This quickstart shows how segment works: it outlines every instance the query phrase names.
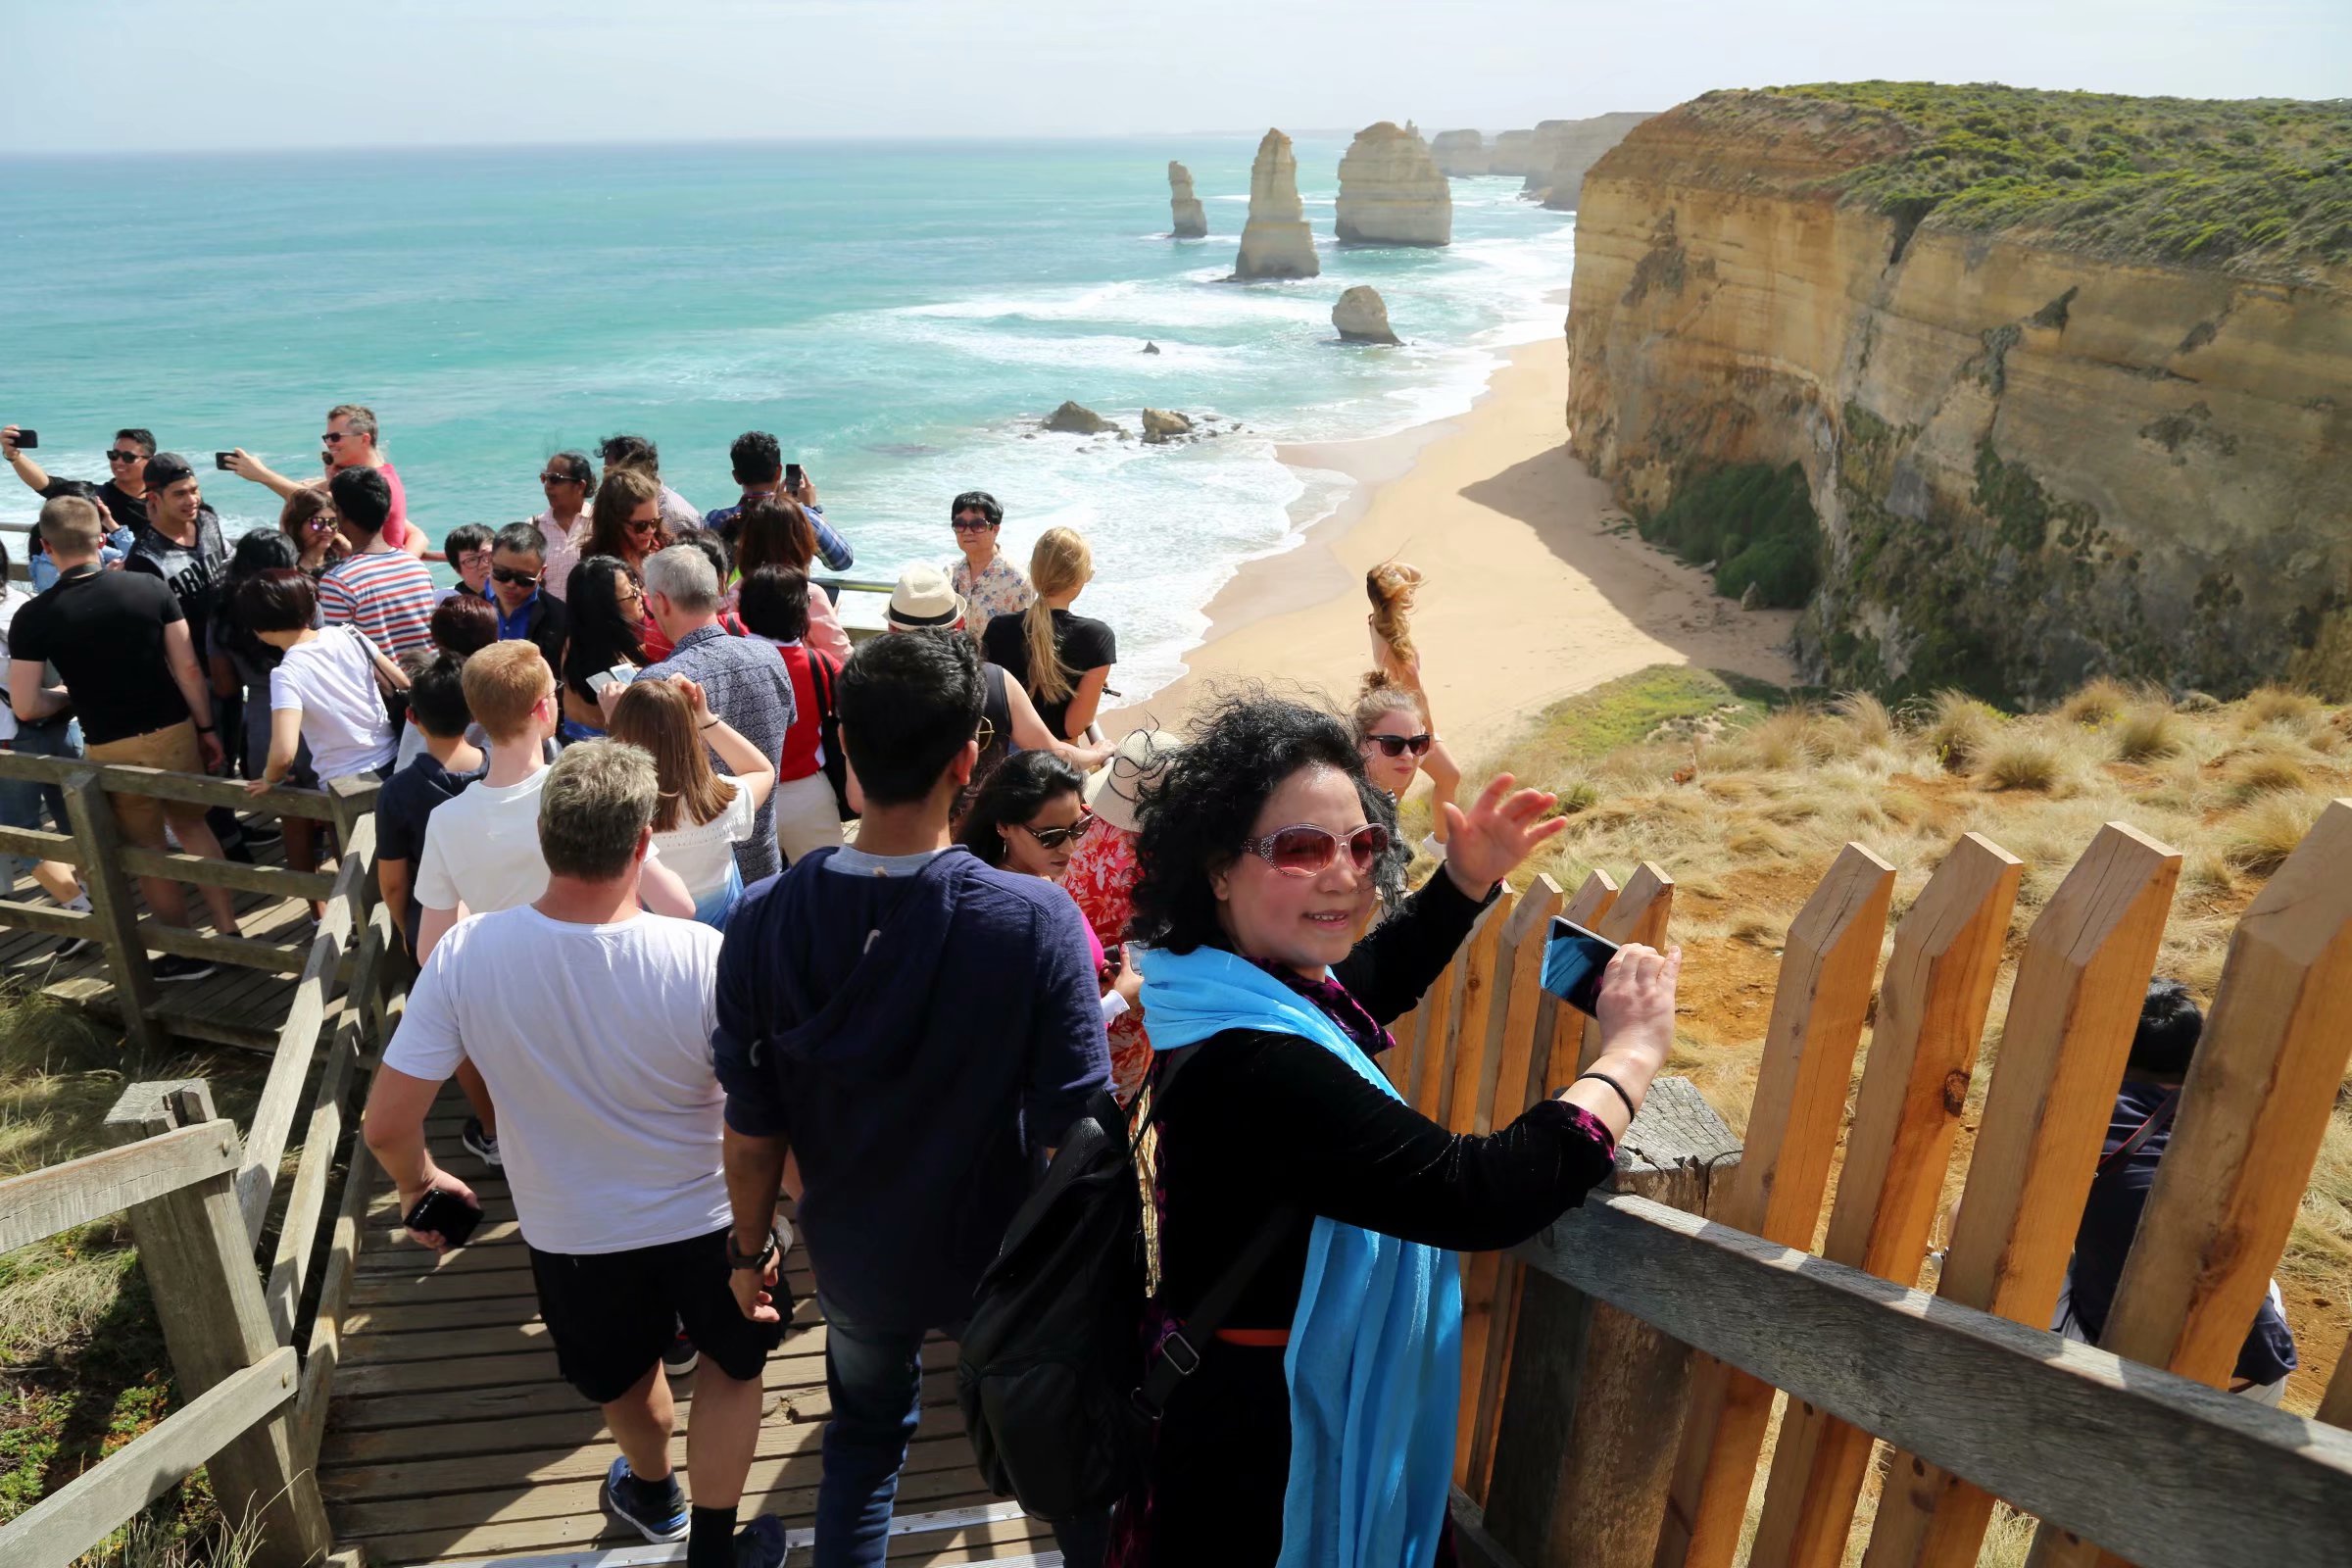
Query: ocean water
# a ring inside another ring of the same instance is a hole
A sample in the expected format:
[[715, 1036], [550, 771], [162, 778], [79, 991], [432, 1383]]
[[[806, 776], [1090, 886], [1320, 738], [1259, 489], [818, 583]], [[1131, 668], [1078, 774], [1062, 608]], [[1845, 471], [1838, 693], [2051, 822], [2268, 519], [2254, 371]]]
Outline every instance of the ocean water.
[[[946, 507], [959, 489], [991, 489], [1006, 507], [1005, 547], [1021, 560], [1044, 528], [1074, 525], [1091, 539], [1098, 571], [1079, 608], [1112, 621], [1121, 639], [1115, 687], [1134, 699], [1172, 679], [1207, 622], [1200, 609], [1243, 561], [1287, 548], [1340, 498], [1345, 481], [1279, 464], [1276, 442], [1371, 436], [1464, 411], [1507, 347], [1557, 332], [1571, 265], [1572, 220], [1515, 200], [1515, 179], [1455, 180], [1454, 244], [1444, 250], [1338, 248], [1331, 236], [1341, 140], [1300, 140], [1301, 191], [1326, 270], [1303, 283], [1230, 284], [1254, 138], [1078, 142], [861, 143], [13, 159], [0, 173], [0, 419], [38, 429], [52, 473], [103, 477], [101, 453], [117, 425], [143, 425], [195, 462], [231, 531], [275, 518], [275, 497], [209, 466], [212, 451], [241, 445], [287, 473], [315, 472], [324, 409], [345, 400], [374, 408], [418, 521], [435, 539], [459, 522], [506, 522], [540, 510], [536, 473], [547, 454], [629, 429], [659, 442], [665, 478], [704, 509], [733, 501], [725, 448], [742, 429], [771, 429], [809, 470], [865, 574], [888, 577], [909, 558], [952, 559]], [[1134, 427], [1145, 404], [1240, 420], [1241, 432], [1175, 448], [1036, 433], [1038, 419], [1067, 398]], [[1328, 312], [1344, 287], [1377, 285], [1405, 346], [1373, 350], [1335, 342]], [[1172, 242], [1164, 166], [1173, 157], [1192, 168], [1212, 235]], [[0, 522], [28, 522], [36, 498], [0, 474]]]

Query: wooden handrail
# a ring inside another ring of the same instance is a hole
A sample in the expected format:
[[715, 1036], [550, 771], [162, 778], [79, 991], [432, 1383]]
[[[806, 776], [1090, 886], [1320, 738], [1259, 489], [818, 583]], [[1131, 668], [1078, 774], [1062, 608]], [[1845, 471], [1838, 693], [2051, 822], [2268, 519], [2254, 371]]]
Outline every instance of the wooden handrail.
[[[284, 1348], [226, 1377], [137, 1438], [0, 1528], [0, 1560], [15, 1568], [66, 1568], [114, 1530], [294, 1397], [297, 1388], [297, 1357], [292, 1348]], [[224, 1497], [222, 1510], [234, 1521], [241, 1511]]]
[[236, 1167], [240, 1153], [232, 1122], [217, 1118], [0, 1181], [0, 1254], [175, 1191]]
[[15, 778], [49, 784], [63, 784], [78, 769], [95, 771], [104, 790], [316, 820], [333, 820], [333, 809], [329, 799], [322, 793], [279, 788], [252, 795], [237, 781], [128, 764], [44, 757], [13, 752], [0, 752], [0, 778]]
[[1947, 1469], [2029, 1511], [2151, 1568], [2208, 1568], [2215, 1563], [2261, 1562], [2268, 1568], [2339, 1568], [2352, 1558], [2352, 1434], [2286, 1413], [1635, 1197], [1597, 1197], [1515, 1251], [1527, 1265], [1636, 1315], [1676, 1338]]

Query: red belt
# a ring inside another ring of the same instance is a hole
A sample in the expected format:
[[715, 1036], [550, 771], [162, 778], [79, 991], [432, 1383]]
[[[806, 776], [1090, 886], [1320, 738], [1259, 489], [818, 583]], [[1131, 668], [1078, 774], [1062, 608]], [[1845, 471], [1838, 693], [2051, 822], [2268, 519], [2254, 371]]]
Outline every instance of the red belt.
[[1292, 1336], [1288, 1329], [1218, 1329], [1213, 1337], [1217, 1340], [1249, 1348], [1286, 1348]]

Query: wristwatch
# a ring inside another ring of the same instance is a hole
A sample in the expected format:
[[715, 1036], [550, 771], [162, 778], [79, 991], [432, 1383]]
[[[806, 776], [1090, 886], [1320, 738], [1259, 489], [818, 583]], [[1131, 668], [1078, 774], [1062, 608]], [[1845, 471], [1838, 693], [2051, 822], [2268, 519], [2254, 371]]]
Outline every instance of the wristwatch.
[[725, 1239], [726, 1257], [730, 1271], [764, 1270], [779, 1253], [780, 1242], [772, 1227], [760, 1251], [755, 1256], [747, 1256], [738, 1250], [732, 1230], [727, 1233]]

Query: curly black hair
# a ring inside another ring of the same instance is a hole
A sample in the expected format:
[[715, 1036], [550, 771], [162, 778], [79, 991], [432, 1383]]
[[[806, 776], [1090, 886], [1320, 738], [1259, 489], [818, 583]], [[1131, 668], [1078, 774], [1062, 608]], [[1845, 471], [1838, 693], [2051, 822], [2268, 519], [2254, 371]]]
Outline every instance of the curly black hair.
[[999, 826], [1024, 824], [1059, 794], [1083, 795], [1086, 780], [1072, 765], [1052, 751], [1032, 750], [1015, 754], [994, 768], [976, 793], [962, 820], [956, 839], [989, 865], [1003, 867], [1008, 850]]
[[2178, 979], [2156, 978], [2148, 985], [2129, 1057], [2130, 1067], [2164, 1079], [2184, 1077], [2199, 1044], [2205, 1019], [2187, 987]]
[[1368, 820], [1387, 824], [1393, 843], [1373, 873], [1384, 904], [1399, 897], [1408, 853], [1397, 834], [1395, 805], [1367, 780], [1351, 725], [1327, 710], [1248, 687], [1220, 695], [1157, 779], [1144, 785], [1139, 801], [1140, 834], [1136, 849], [1141, 873], [1134, 891], [1129, 940], [1180, 954], [1227, 944], [1209, 877], [1236, 857], [1268, 798], [1291, 776], [1303, 768], [1328, 767], [1351, 779]]

